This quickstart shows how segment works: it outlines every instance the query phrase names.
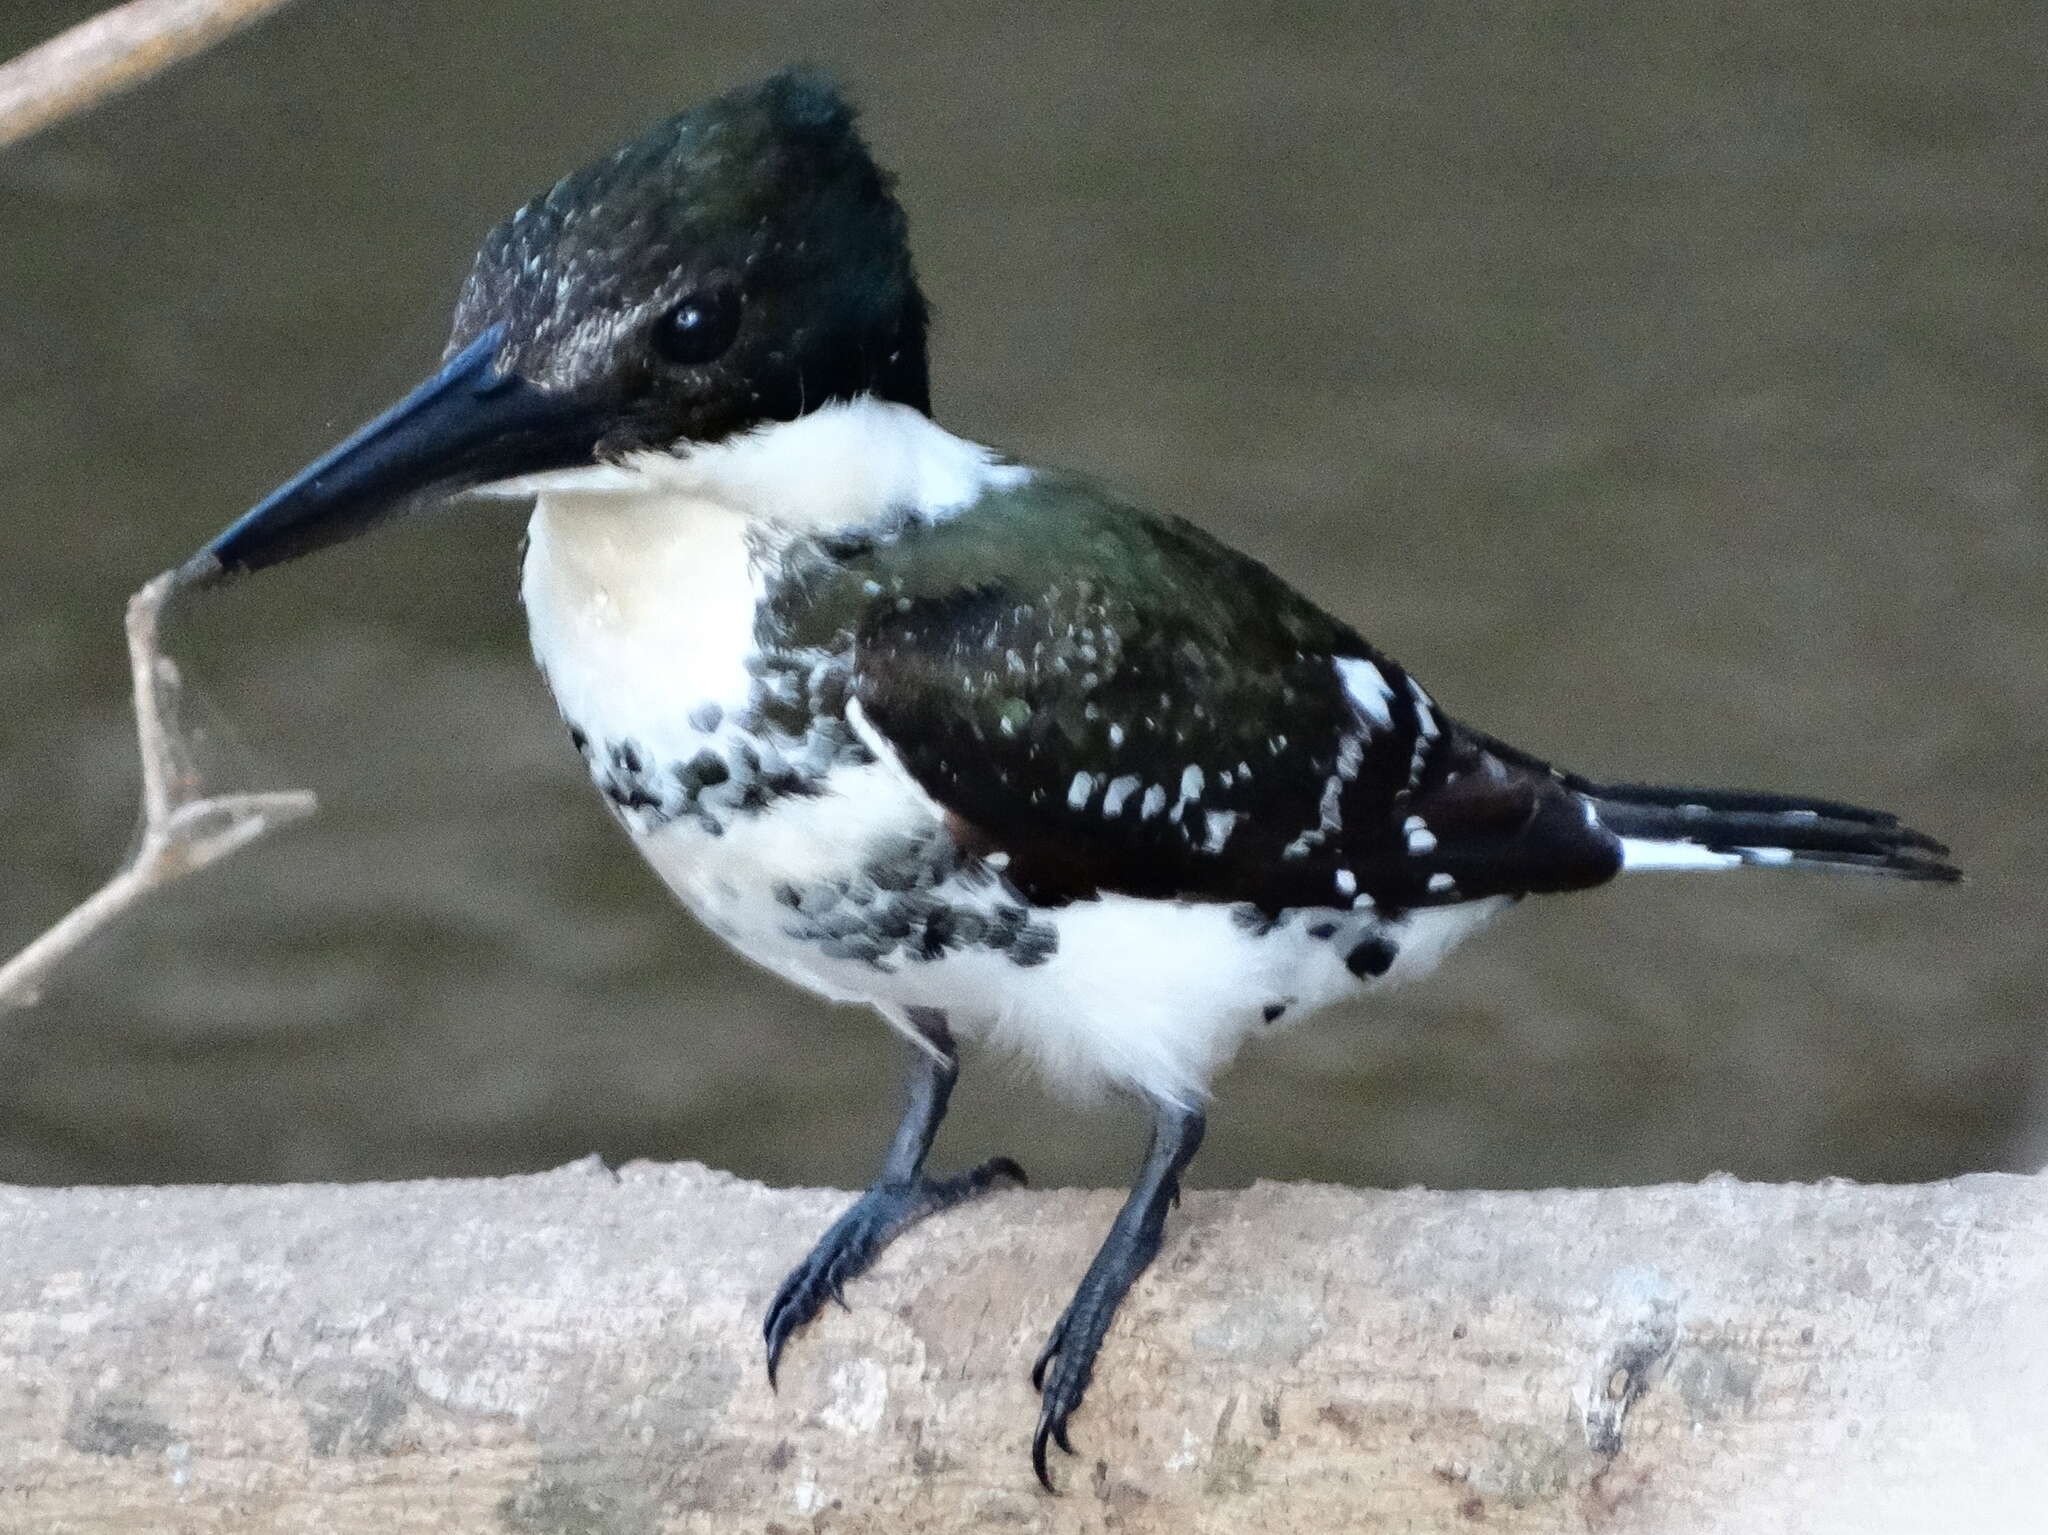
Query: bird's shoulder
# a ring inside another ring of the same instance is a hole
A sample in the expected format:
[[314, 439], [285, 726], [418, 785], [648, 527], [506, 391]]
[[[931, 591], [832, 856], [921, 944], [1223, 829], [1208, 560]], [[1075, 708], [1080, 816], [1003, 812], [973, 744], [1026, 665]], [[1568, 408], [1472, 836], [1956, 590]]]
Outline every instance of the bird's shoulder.
[[852, 632], [878, 611], [959, 600], [964, 594], [1002, 590], [1032, 607], [1015, 621], [1036, 626], [1050, 639], [1072, 619], [1075, 632], [1116, 620], [1118, 629], [1172, 627], [1193, 639], [1259, 649], [1246, 659], [1255, 663], [1304, 649], [1334, 653], [1366, 649], [1356, 633], [1299, 594], [1271, 570], [1182, 517], [1143, 508], [1084, 475], [1035, 468], [1004, 473], [970, 503], [934, 518], [910, 514], [806, 541], [789, 556], [779, 590], [770, 594], [769, 619], [791, 633], [816, 642], [838, 631]]

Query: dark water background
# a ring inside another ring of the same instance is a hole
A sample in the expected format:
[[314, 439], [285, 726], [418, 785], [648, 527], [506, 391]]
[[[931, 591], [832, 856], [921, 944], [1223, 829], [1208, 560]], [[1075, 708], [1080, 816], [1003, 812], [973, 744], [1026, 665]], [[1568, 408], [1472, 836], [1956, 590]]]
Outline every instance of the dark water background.
[[[1522, 1185], [1702, 1176], [1916, 1178], [2048, 1157], [2041, 876], [2048, 867], [2048, 529], [2042, 510], [2048, 335], [2048, 35], [2039, 6], [1483, 7], [434, 3], [307, 1], [156, 85], [0, 158], [0, 950], [26, 940], [114, 867], [133, 833], [134, 783], [118, 617], [124, 595], [434, 363], [447, 307], [477, 237], [526, 195], [646, 121], [798, 56], [840, 71], [901, 185], [939, 317], [934, 368], [942, 417], [957, 430], [1097, 473], [1245, 544], [1416, 669], [1453, 711], [1590, 772], [1820, 791], [1895, 808], [1952, 839], [1975, 881], [1956, 891], [1777, 876], [1653, 879], [1522, 908], [1423, 986], [1249, 1049], [1222, 1087], [1199, 1179]], [[528, 660], [512, 589], [517, 517], [462, 509], [223, 594], [179, 623], [171, 644], [237, 739], [214, 754], [228, 778], [316, 787], [325, 814], [186, 885], [84, 955], [40, 1008], [0, 1024], [0, 1179], [29, 1182], [394, 1177], [543, 1167], [578, 1155], [696, 1157], [770, 1180], [862, 1182], [896, 1115], [897, 1047], [870, 1016], [815, 1004], [728, 957], [674, 908], [589, 792]], [[1013, 1151], [1045, 1182], [1120, 1182], [1137, 1147], [1132, 1117], [1052, 1106], [1008, 1069], [970, 1063], [942, 1155]], [[0, 14], [6, 54], [97, 6], [14, 0]]]

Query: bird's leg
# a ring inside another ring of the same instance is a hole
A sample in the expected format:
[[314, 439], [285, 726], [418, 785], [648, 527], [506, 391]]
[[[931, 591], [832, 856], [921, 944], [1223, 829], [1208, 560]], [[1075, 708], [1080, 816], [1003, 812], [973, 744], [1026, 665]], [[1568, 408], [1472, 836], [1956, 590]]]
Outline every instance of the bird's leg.
[[942, 1178], [927, 1177], [922, 1168], [958, 1076], [958, 1059], [944, 1014], [937, 1009], [911, 1008], [906, 1016], [930, 1048], [916, 1047], [909, 1089], [909, 1104], [875, 1181], [818, 1241], [807, 1258], [786, 1277], [769, 1307], [764, 1324], [769, 1382], [773, 1386], [780, 1354], [791, 1334], [814, 1317], [828, 1297], [845, 1306], [844, 1284], [864, 1272], [897, 1234], [923, 1218], [998, 1187], [1024, 1184], [1026, 1174], [1008, 1157], [995, 1157], [965, 1172]]
[[1179, 1201], [1179, 1176], [1198, 1150], [1206, 1123], [1201, 1111], [1158, 1102], [1147, 1156], [1132, 1190], [1066, 1310], [1051, 1333], [1034, 1366], [1031, 1381], [1042, 1393], [1041, 1412], [1032, 1447], [1033, 1465], [1042, 1484], [1053, 1492], [1046, 1456], [1048, 1441], [1073, 1454], [1066, 1425], [1085, 1395], [1099, 1348], [1124, 1295], [1159, 1252], [1167, 1208]]

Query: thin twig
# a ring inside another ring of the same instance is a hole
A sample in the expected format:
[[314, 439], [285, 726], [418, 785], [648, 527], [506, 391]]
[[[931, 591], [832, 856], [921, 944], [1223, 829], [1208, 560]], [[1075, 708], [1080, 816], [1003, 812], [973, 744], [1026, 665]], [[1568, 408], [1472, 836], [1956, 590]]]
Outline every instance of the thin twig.
[[158, 649], [160, 613], [177, 580], [168, 571], [137, 592], [128, 603], [126, 625], [142, 773], [144, 826], [139, 846], [131, 862], [109, 882], [0, 968], [0, 1008], [33, 1005], [49, 972], [101, 928], [148, 894], [245, 846], [274, 827], [312, 814], [317, 805], [313, 793], [298, 790], [201, 796], [198, 778], [182, 765], [172, 723], [180, 682], [175, 664]]
[[130, 0], [85, 21], [0, 66], [0, 149], [128, 88], [205, 49], [286, 4], [289, 0]]

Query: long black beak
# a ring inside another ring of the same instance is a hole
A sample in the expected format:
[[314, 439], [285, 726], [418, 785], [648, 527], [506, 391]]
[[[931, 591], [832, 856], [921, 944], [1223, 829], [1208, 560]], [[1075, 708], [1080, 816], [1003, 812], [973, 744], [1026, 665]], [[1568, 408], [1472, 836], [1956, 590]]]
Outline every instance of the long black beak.
[[191, 558], [180, 571], [181, 584], [198, 585], [280, 563], [354, 537], [410, 506], [490, 482], [589, 462], [604, 426], [591, 402], [544, 390], [495, 365], [504, 333], [495, 325], [450, 359], [438, 374], [278, 488]]

